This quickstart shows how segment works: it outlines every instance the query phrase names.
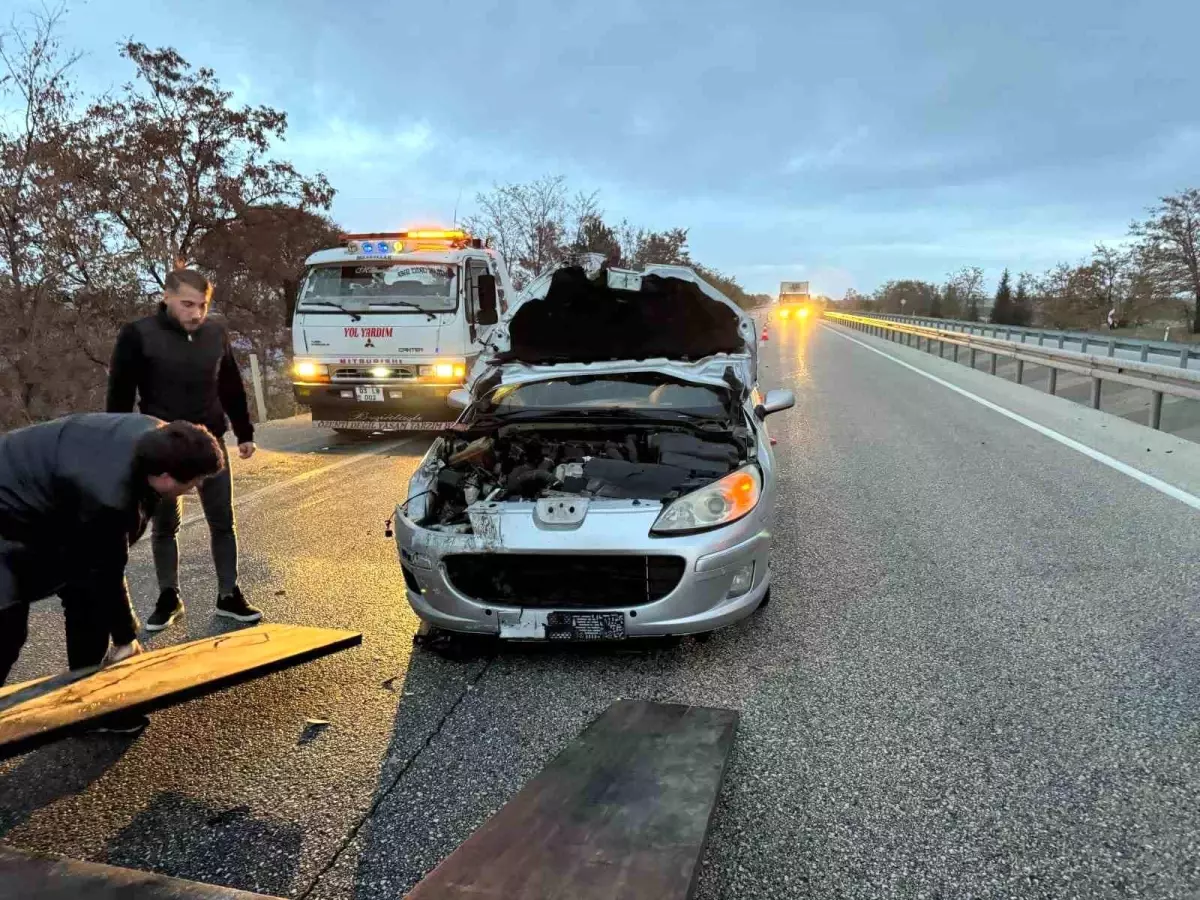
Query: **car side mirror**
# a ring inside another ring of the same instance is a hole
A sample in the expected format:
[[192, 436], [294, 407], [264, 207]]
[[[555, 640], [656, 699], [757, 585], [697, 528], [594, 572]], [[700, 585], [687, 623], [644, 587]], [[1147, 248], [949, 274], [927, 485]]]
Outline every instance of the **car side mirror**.
[[471, 401], [471, 394], [469, 390], [459, 388], [449, 392], [446, 399], [449, 407], [460, 410], [465, 409]]
[[477, 277], [478, 301], [478, 308], [476, 318], [477, 323], [483, 325], [494, 325], [498, 322], [496, 278], [492, 274], [482, 274]]
[[756, 407], [755, 411], [756, 415], [760, 420], [765, 419], [768, 415], [791, 408], [795, 405], [795, 399], [794, 392], [789, 389], [777, 389], [768, 391], [763, 402]]

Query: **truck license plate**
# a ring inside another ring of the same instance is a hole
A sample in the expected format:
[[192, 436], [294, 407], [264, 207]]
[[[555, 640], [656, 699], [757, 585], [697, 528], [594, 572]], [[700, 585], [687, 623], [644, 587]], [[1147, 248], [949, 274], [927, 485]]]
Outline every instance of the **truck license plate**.
[[623, 612], [568, 612], [554, 611], [547, 614], [545, 630], [545, 639], [553, 641], [588, 641], [621, 639], [625, 637], [625, 621]]
[[361, 402], [384, 402], [384, 392], [382, 387], [374, 386], [364, 386], [360, 385], [355, 388], [356, 399]]

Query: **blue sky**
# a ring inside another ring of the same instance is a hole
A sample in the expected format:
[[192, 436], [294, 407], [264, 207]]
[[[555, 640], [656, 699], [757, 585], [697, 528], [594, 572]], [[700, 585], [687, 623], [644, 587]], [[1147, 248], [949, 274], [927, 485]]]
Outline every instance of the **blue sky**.
[[695, 258], [735, 275], [751, 290], [775, 292], [780, 280], [803, 280], [833, 296], [902, 276], [939, 280], [961, 265], [1038, 270], [1086, 255], [1096, 241], [1122, 239], [1129, 221], [1160, 195], [1200, 184], [1200, 72], [1194, 53], [1200, 6], [1195, 0], [1009, 0], [1003, 3], [873, 0], [814, 3], [642, 0], [344, 4], [311, 0], [72, 0], [63, 42], [87, 53], [76, 71], [81, 88], [90, 92], [117, 86], [130, 76], [115, 47], [125, 37], [177, 48], [191, 63], [207, 65], [245, 102], [270, 104], [288, 111], [291, 127], [283, 153], [307, 171], [324, 171], [338, 190], [333, 212], [350, 229], [377, 229], [419, 220], [449, 220], [461, 194], [460, 214], [470, 213], [474, 194], [494, 183], [563, 173], [575, 188], [598, 189], [607, 214], [653, 228], [688, 226]]

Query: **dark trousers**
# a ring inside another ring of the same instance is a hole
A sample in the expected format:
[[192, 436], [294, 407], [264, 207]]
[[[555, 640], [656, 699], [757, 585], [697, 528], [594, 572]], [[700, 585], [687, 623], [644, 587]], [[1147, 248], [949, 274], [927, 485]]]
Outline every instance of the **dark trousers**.
[[[210, 532], [211, 548], [218, 580], [218, 596], [230, 596], [238, 583], [238, 551], [232, 499], [232, 486], [228, 452], [222, 441], [225, 466], [221, 473], [204, 481], [198, 489], [200, 501]], [[156, 573], [160, 590], [178, 589], [179, 567], [178, 534], [182, 519], [182, 498], [171, 500], [164, 498], [159, 501], [152, 523], [152, 547]]]
[[30, 603], [56, 593], [61, 598], [65, 617], [68, 663], [71, 670], [100, 665], [107, 651], [110, 637], [108, 623], [97, 611], [97, 607], [86, 586], [71, 584], [46, 586], [46, 577], [56, 571], [55, 561], [15, 560], [9, 555], [0, 552], [0, 602], [15, 598], [16, 602], [0, 609], [0, 685], [4, 684], [27, 639]]

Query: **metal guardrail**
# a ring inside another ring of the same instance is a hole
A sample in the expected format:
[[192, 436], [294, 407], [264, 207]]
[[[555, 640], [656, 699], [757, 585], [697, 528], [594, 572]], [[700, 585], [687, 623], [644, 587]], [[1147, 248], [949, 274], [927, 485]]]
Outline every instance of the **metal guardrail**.
[[939, 357], [944, 357], [947, 345], [953, 349], [953, 361], [958, 361], [961, 348], [970, 351], [970, 367], [975, 368], [978, 352], [990, 354], [990, 374], [996, 375], [998, 358], [1003, 356], [1017, 361], [1016, 382], [1023, 383], [1025, 362], [1049, 368], [1048, 393], [1056, 394], [1058, 371], [1065, 371], [1091, 378], [1091, 407], [1100, 410], [1101, 386], [1105, 380], [1150, 390], [1152, 395], [1149, 426], [1157, 430], [1161, 425], [1161, 413], [1164, 394], [1200, 401], [1200, 370], [1168, 366], [1019, 343], [1007, 339], [991, 338], [960, 331], [894, 321], [891, 317], [858, 315], [826, 311], [823, 316], [827, 319], [888, 340], [902, 341], [921, 350], [922, 339], [929, 353], [937, 342]]
[[[1166, 357], [1181, 368], [1189, 368], [1189, 361], [1200, 361], [1200, 344], [1170, 341], [1158, 341], [1124, 337], [1104, 337], [1088, 332], [996, 325], [988, 323], [877, 313], [871, 313], [870, 317], [986, 336], [990, 333], [994, 337], [1025, 344], [1036, 342], [1039, 347], [1051, 342], [1061, 349], [1068, 343], [1080, 345], [1080, 352], [1087, 354], [1089, 347], [1103, 347], [1109, 357], [1114, 357], [1117, 350], [1135, 352], [1144, 363], [1152, 357]], [[1190, 368], [1200, 368], [1200, 365], [1191, 365]]]

